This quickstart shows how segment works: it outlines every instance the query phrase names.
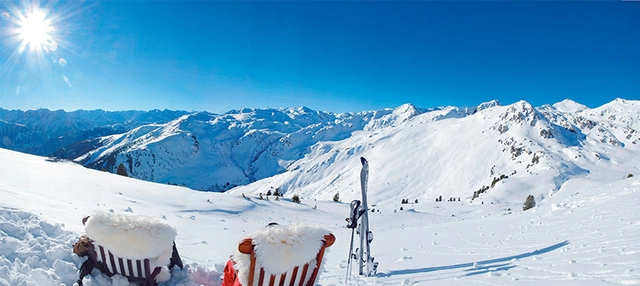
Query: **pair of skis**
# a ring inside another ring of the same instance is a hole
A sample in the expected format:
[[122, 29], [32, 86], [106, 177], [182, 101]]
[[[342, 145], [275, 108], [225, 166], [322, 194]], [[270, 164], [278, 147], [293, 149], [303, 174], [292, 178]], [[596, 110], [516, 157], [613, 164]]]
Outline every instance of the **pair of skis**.
[[[368, 164], [368, 161], [363, 157], [361, 157], [362, 169], [360, 174], [362, 198], [362, 202], [358, 200], [353, 200], [350, 205], [350, 216], [347, 220], [348, 223], [347, 228], [352, 229], [350, 246], [346, 280], [349, 279], [351, 272], [351, 260], [354, 259], [359, 261], [359, 275], [371, 276], [376, 274], [378, 262], [374, 262], [374, 258], [370, 255], [370, 244], [373, 239], [373, 235], [369, 228], [367, 201]], [[354, 233], [357, 227], [358, 229], [358, 234], [360, 238], [360, 247], [353, 253]]]

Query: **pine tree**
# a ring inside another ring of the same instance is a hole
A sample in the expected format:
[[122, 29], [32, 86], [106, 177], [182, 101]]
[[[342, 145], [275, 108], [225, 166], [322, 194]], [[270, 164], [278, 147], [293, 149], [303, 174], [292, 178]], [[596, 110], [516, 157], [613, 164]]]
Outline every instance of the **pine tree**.
[[534, 207], [535, 207], [536, 203], [535, 204], [535, 199], [532, 195], [528, 195], [524, 203], [523, 207], [523, 211], [525, 211]]
[[333, 201], [336, 202], [340, 202], [339, 192], [336, 192], [334, 196], [333, 197]]
[[301, 202], [299, 196], [297, 195], [293, 195], [292, 197], [292, 201], [296, 203], [300, 203]]
[[125, 167], [121, 162], [117, 167], [116, 174], [121, 175], [127, 177], [128, 177], [128, 174]]

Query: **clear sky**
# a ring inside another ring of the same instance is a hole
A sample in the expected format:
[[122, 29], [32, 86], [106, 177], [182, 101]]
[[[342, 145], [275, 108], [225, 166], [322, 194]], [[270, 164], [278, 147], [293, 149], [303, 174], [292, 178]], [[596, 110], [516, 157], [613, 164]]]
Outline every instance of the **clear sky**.
[[82, 109], [127, 110], [171, 109], [207, 111], [221, 113], [231, 109], [306, 106], [313, 109], [337, 112], [372, 110], [412, 103], [419, 107], [452, 106], [474, 106], [495, 98], [506, 105], [523, 99], [537, 106], [569, 98], [591, 107], [597, 107], [616, 98], [640, 99], [640, 2], [602, 1], [412, 1], [405, 2], [247, 1], [238, 2], [199, 1], [63, 1], [0, 2], [0, 107], [7, 109], [25, 109], [41, 108], [73, 110]]

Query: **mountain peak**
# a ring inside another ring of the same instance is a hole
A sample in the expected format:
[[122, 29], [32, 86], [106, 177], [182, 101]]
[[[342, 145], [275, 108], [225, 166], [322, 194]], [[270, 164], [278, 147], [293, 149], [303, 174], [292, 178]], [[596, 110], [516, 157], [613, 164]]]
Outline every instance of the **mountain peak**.
[[508, 109], [499, 117], [503, 120], [513, 122], [517, 124], [521, 124], [525, 122], [529, 123], [529, 125], [533, 127], [540, 118], [538, 111], [529, 103], [527, 101], [521, 100], [509, 106]]
[[633, 107], [640, 108], [640, 101], [636, 100], [630, 100], [619, 98], [617, 98], [612, 101], [603, 105], [598, 108], [613, 108], [620, 107], [618, 108]]
[[484, 102], [479, 105], [478, 104], [477, 111], [479, 111], [483, 110], [497, 106], [502, 106], [500, 102], [497, 100], [492, 100], [488, 102]]
[[563, 112], [573, 113], [582, 111], [587, 109], [587, 107], [586, 106], [569, 99], [565, 99], [561, 101], [552, 105], [556, 110]]
[[394, 109], [393, 112], [394, 114], [399, 115], [406, 115], [410, 117], [420, 113], [418, 109], [412, 104], [411, 103], [408, 103], [401, 105]]

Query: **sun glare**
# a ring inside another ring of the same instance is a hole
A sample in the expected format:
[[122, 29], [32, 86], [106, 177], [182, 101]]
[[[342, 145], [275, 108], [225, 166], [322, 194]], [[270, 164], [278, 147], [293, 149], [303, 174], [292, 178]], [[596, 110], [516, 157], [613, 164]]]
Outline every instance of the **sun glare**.
[[[70, 35], [70, 18], [83, 10], [79, 7], [83, 4], [78, 1], [41, 0], [21, 0], [16, 3], [0, 0], [0, 79], [15, 77], [19, 74], [25, 74], [32, 75], [22, 81], [24, 85], [34, 85], [41, 80], [49, 89], [61, 82], [70, 87], [72, 78], [65, 74], [68, 63], [66, 56], [69, 52], [71, 45], [66, 38]], [[21, 88], [16, 88], [16, 94], [20, 94]]]
[[17, 24], [19, 27], [17, 31], [19, 37], [21, 41], [20, 48], [20, 53], [28, 46], [30, 51], [34, 51], [36, 52], [43, 51], [48, 52], [53, 51], [58, 47], [53, 37], [53, 33], [55, 32], [55, 28], [51, 25], [51, 21], [47, 18], [47, 14], [43, 11], [38, 9], [34, 9], [20, 16]]

